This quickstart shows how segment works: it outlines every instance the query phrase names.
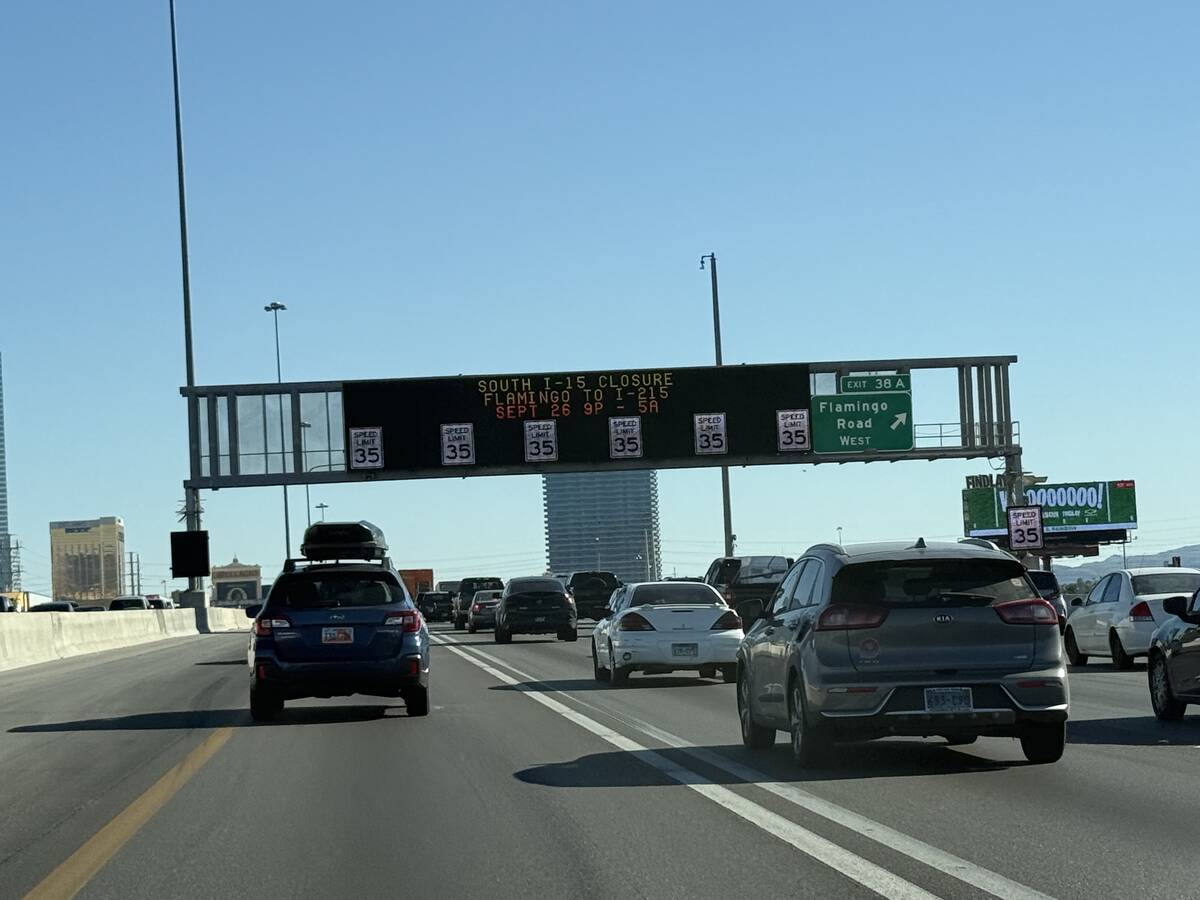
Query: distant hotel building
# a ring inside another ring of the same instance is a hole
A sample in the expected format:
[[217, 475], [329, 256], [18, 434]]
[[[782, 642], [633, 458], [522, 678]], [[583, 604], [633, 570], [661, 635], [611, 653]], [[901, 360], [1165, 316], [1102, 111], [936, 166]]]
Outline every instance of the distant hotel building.
[[50, 549], [52, 565], [52, 591], [54, 598], [82, 601], [99, 601], [110, 600], [124, 593], [124, 571], [125, 539], [123, 521], [118, 517], [104, 517], [90, 520], [59, 521], [50, 523]]
[[12, 551], [13, 540], [9, 530], [6, 459], [3, 393], [2, 365], [0, 365], [0, 591], [9, 591], [17, 588], [14, 577]]
[[242, 564], [235, 557], [229, 565], [211, 567], [212, 596], [210, 606], [241, 607], [258, 603], [261, 599], [261, 566]]
[[557, 573], [591, 570], [611, 571], [622, 581], [657, 580], [661, 567], [657, 472], [650, 470], [543, 475], [543, 491], [546, 545], [550, 572]]

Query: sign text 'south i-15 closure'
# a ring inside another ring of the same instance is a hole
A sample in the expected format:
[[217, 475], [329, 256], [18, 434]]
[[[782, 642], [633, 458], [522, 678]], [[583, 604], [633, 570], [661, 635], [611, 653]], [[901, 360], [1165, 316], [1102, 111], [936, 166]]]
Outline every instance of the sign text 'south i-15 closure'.
[[349, 468], [464, 475], [480, 472], [544, 471], [638, 465], [648, 467], [735, 464], [742, 460], [789, 461], [812, 449], [809, 431], [810, 371], [806, 363], [458, 377], [349, 382], [343, 385], [344, 417], [352, 451]]

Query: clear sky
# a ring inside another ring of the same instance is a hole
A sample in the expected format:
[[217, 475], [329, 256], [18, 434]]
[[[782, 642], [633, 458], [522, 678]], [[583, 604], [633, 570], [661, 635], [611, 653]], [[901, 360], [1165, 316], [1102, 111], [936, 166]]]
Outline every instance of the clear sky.
[[[269, 300], [281, 300], [284, 379], [320, 379], [708, 364], [712, 353], [708, 280], [697, 259], [712, 249], [720, 259], [726, 362], [1018, 353], [1012, 388], [1028, 468], [1057, 480], [1138, 479], [1142, 550], [1197, 542], [1200, 529], [1194, 459], [1200, 436], [1195, 409], [1200, 161], [1200, 8], [1192, 3], [595, 3], [179, 2], [197, 381], [212, 384], [274, 379]], [[113, 4], [11, 0], [0, 33], [3, 133], [0, 148], [0, 345], [4, 357], [12, 527], [25, 544], [26, 587], [49, 590], [48, 520], [120, 514], [151, 590], [165, 577], [187, 457], [167, 0]], [[735, 529], [745, 552], [796, 552], [816, 540], [957, 535], [964, 474], [988, 471], [982, 462], [773, 467], [732, 472]], [[536, 573], [544, 564], [539, 480], [522, 477], [313, 488], [333, 517], [374, 519], [388, 531], [398, 563], [433, 566], [439, 575]], [[719, 476], [705, 469], [660, 476], [666, 571], [697, 574], [721, 548]], [[205, 495], [214, 563], [238, 558], [276, 569], [283, 552], [279, 488]], [[939, 421], [951, 403], [917, 386], [916, 421]], [[304, 523], [303, 490], [293, 491], [296, 530]]]

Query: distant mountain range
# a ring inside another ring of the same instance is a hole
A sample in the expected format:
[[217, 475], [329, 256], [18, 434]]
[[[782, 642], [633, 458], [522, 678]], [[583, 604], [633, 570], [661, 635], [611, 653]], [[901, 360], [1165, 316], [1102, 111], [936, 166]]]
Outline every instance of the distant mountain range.
[[1077, 566], [1055, 565], [1054, 570], [1061, 584], [1067, 584], [1081, 578], [1087, 581], [1095, 581], [1107, 574], [1125, 568], [1161, 566], [1169, 562], [1173, 556], [1179, 556], [1184, 567], [1200, 568], [1200, 544], [1146, 554], [1128, 553], [1124, 561], [1120, 552], [1104, 559], [1085, 563]]

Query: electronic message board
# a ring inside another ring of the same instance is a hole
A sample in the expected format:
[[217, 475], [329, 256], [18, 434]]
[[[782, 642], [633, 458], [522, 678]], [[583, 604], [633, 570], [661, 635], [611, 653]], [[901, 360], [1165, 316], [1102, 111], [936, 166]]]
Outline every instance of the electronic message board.
[[350, 471], [466, 475], [481, 473], [644, 467], [649, 468], [795, 461], [812, 450], [809, 428], [810, 371], [806, 363], [449, 377], [344, 382], [342, 396]]

